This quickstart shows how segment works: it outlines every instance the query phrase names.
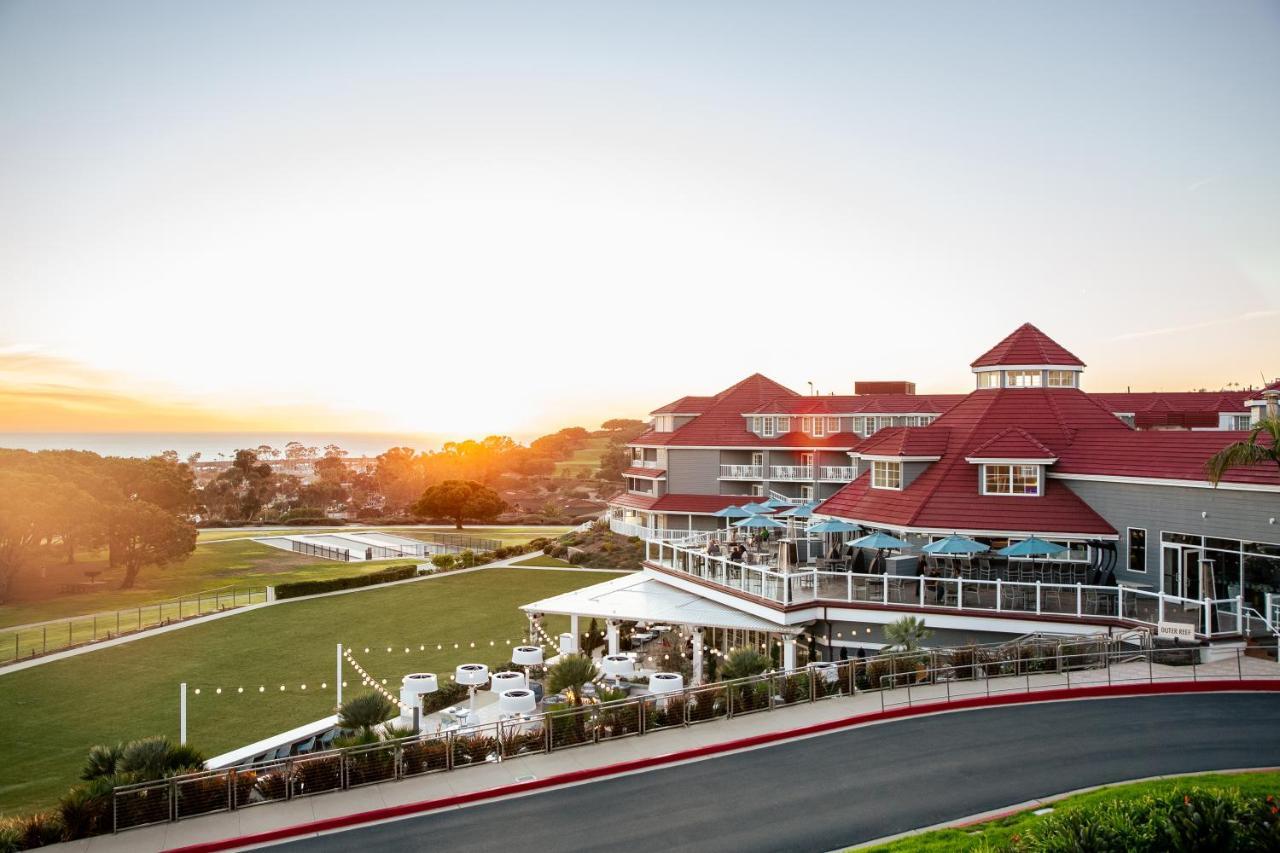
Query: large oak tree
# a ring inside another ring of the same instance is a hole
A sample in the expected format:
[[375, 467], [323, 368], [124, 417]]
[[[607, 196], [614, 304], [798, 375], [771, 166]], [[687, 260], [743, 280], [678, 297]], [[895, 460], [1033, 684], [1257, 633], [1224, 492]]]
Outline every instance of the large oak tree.
[[495, 491], [477, 482], [461, 480], [448, 480], [427, 488], [411, 510], [420, 517], [443, 517], [453, 519], [456, 529], [462, 529], [464, 520], [483, 522], [491, 521], [506, 509], [506, 504]]

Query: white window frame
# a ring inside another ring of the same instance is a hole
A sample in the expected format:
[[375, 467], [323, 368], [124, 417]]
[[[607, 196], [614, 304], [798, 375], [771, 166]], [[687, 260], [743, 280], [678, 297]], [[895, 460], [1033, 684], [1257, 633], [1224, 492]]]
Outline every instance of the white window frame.
[[[1126, 531], [1125, 546], [1126, 562], [1126, 566], [1129, 571], [1147, 574], [1146, 558], [1150, 541], [1147, 529], [1145, 528], [1128, 527]], [[1132, 545], [1131, 539], [1132, 533], [1136, 530], [1142, 531], [1144, 536], [1143, 553], [1144, 559], [1141, 568], [1134, 568], [1131, 561]]]
[[980, 389], [995, 388], [999, 388], [1001, 384], [1000, 379], [1001, 371], [998, 370], [978, 371], [977, 387]]
[[[1047, 371], [1047, 379], [1046, 386], [1052, 388], [1073, 388], [1077, 387], [1077, 372], [1069, 370], [1059, 370], [1051, 369]], [[1065, 382], [1055, 380], [1061, 380], [1065, 378]]]
[[800, 498], [807, 502], [813, 499], [813, 486], [800, 486]]
[[840, 432], [840, 417], [826, 417], [826, 432], [830, 434], [835, 434]]
[[813, 418], [809, 417], [803, 417], [801, 420], [801, 431], [807, 434], [811, 434], [813, 429]]
[[[985, 463], [980, 466], [980, 490], [982, 495], [1022, 497], [1039, 497], [1043, 495], [1044, 489], [1044, 472], [1041, 466], [1022, 463]], [[1013, 488], [1015, 468], [1029, 469], [1034, 468], [1036, 472], [1036, 489], [1035, 493], [1014, 491]], [[1009, 491], [993, 491], [988, 488], [988, 471], [992, 468], [1000, 468], [1007, 469], [1007, 481], [1009, 485]]]
[[760, 435], [763, 437], [773, 437], [775, 434], [776, 423], [774, 417], [766, 417], [762, 419], [762, 429]]
[[763, 484], [751, 484], [751, 497], [763, 497], [765, 493]]
[[1230, 428], [1234, 431], [1248, 431], [1251, 427], [1251, 415], [1232, 414], [1231, 417], [1231, 424]]
[[[897, 461], [877, 460], [872, 460], [871, 475], [871, 487], [876, 489], [902, 491], [902, 463]], [[891, 478], [887, 475], [891, 472], [896, 475]], [[895, 484], [889, 484], [892, 480]]]
[[826, 433], [826, 425], [824, 417], [816, 417], [812, 419], [812, 432], [808, 433], [815, 437], [825, 437]]
[[[1011, 388], [1036, 388], [1043, 387], [1044, 382], [1043, 377], [1043, 372], [1039, 370], [1004, 370], [1005, 378], [1004, 387]], [[1015, 380], [1023, 377], [1033, 380], [1028, 383], [1023, 383]]]
[[782, 435], [791, 432], [791, 417], [779, 417], [777, 420], [777, 434]]
[[763, 468], [764, 462], [764, 453], [761, 451], [756, 451], [751, 453], [751, 467], [759, 467]]
[[855, 416], [853, 419], [853, 431], [860, 436], [865, 435], [867, 418], [864, 416]]

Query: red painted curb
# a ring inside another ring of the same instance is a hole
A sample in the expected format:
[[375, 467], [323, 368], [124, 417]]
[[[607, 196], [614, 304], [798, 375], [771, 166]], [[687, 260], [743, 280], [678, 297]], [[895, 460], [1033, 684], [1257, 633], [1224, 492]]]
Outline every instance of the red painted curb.
[[526, 782], [514, 783], [480, 791], [398, 805], [304, 823], [269, 831], [169, 849], [169, 853], [209, 853], [271, 842], [459, 805], [609, 776], [870, 723], [948, 711], [1047, 701], [1103, 697], [1215, 692], [1280, 692], [1280, 680], [1211, 680], [1190, 682], [1120, 684], [1075, 688], [1055, 688], [1036, 692], [974, 697], [946, 702], [932, 702], [862, 714], [783, 731], [762, 734], [676, 752], [559, 774]]

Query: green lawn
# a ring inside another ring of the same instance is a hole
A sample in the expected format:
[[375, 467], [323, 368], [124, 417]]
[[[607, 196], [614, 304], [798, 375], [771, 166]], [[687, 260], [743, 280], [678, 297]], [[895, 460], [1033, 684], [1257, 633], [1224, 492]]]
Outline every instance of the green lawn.
[[[87, 749], [94, 744], [155, 734], [178, 735], [178, 683], [185, 681], [201, 694], [189, 693], [189, 740], [210, 756], [333, 713], [335, 643], [347, 643], [366, 670], [392, 687], [406, 673], [423, 670], [450, 673], [458, 663], [475, 661], [496, 665], [510, 660], [507, 642], [520, 643], [527, 623], [518, 605], [600, 581], [598, 576], [579, 573], [490, 569], [332, 597], [286, 603], [0, 676], [0, 716], [7, 730], [0, 744], [0, 812], [6, 815], [52, 803], [75, 779]], [[552, 636], [567, 628], [568, 618], [552, 618], [546, 628]]]
[[538, 555], [512, 564], [518, 566], [548, 567], [572, 568], [572, 564], [564, 560], [546, 555]]
[[559, 476], [577, 476], [580, 472], [585, 471], [593, 476], [600, 466], [600, 460], [610, 443], [610, 437], [589, 437], [585, 446], [574, 452], [569, 459], [555, 463], [554, 475]]
[[461, 532], [450, 526], [422, 526], [411, 527], [372, 527], [356, 526], [334, 527], [266, 527], [249, 530], [237, 530], [210, 528], [198, 531], [198, 542], [202, 543], [283, 534], [292, 534], [383, 531], [412, 538], [429, 539], [430, 532], [457, 533], [479, 537], [500, 539], [512, 544], [543, 536], [558, 536], [571, 529], [566, 526], [529, 526], [465, 527]]
[[[1068, 808], [1097, 805], [1109, 801], [1127, 800], [1150, 794], [1166, 793], [1175, 788], [1190, 786], [1215, 789], [1236, 788], [1247, 796], [1280, 795], [1280, 772], [1261, 772], [1238, 774], [1208, 774], [1106, 787], [1058, 801], [1051, 806], [1057, 811]], [[1021, 834], [1032, 828], [1039, 819], [1031, 810], [1001, 819], [963, 828], [937, 830], [867, 849], [876, 853], [948, 853], [959, 851], [1000, 849], [1016, 834]]]
[[[252, 537], [271, 535], [272, 531], [251, 532], [218, 530], [203, 530], [193, 555], [179, 564], [142, 570], [134, 590], [116, 590], [123, 570], [106, 568], [105, 554], [81, 555], [75, 564], [66, 565], [56, 560], [49, 562], [45, 579], [39, 580], [40, 568], [27, 569], [25, 579], [20, 579], [17, 599], [0, 607], [0, 627], [141, 607], [226, 586], [260, 587], [298, 581], [368, 573], [392, 565], [408, 562], [402, 557], [369, 562], [345, 563], [292, 553], [252, 541]], [[490, 528], [466, 528], [463, 533], [515, 544], [540, 536], [556, 536], [568, 531], [568, 527], [513, 526]], [[62, 594], [56, 592], [58, 583], [84, 581], [84, 570], [101, 570], [105, 588], [92, 593]], [[446, 526], [395, 530], [412, 538], [429, 539], [432, 532], [455, 532]], [[0, 660], [12, 657], [13, 635], [0, 633]], [[75, 627], [77, 641], [88, 639], [93, 629], [91, 624]], [[40, 635], [20, 638], [22, 650], [40, 644]], [[317, 533], [315, 528], [293, 528], [276, 532]], [[122, 627], [138, 617], [122, 613]], [[194, 613], [194, 600], [183, 612]]]

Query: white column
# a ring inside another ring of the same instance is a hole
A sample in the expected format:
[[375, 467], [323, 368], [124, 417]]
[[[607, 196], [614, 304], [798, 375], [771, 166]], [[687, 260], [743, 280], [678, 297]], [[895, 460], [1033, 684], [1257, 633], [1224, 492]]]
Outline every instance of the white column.
[[797, 657], [796, 650], [796, 638], [793, 636], [786, 636], [783, 640], [783, 670], [790, 670], [795, 669]]
[[692, 627], [692, 678], [694, 686], [703, 684], [703, 662], [704, 646], [703, 629], [700, 627]]
[[336, 646], [336, 705], [340, 707], [342, 703], [343, 661], [343, 647], [340, 642]]
[[607, 620], [607, 639], [608, 655], [619, 655], [619, 623], [615, 620]]
[[570, 614], [570, 633], [575, 637], [575, 643], [580, 644], [580, 633], [579, 614]]
[[187, 724], [187, 682], [180, 683], [180, 744], [186, 744]]

